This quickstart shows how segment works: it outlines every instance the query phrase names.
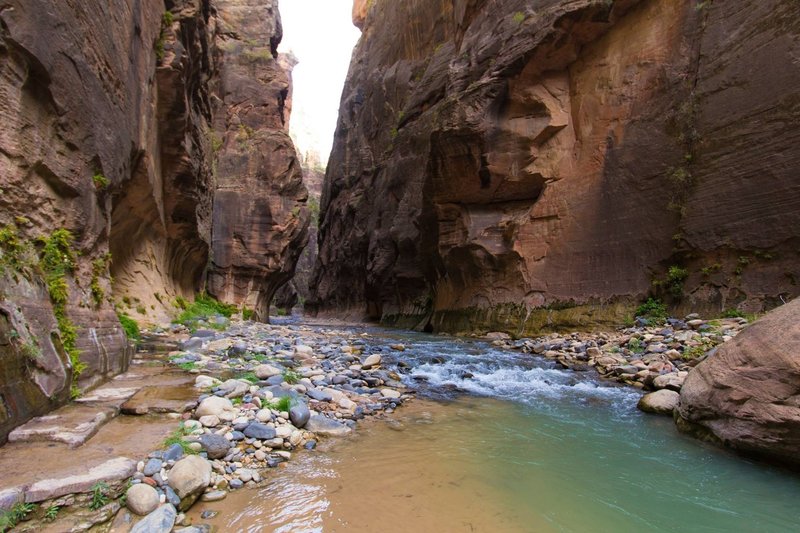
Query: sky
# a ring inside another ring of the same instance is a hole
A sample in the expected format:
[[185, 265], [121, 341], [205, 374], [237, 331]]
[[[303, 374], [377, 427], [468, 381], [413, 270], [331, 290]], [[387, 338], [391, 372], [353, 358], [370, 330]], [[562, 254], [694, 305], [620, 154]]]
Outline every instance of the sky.
[[299, 61], [293, 72], [293, 93], [290, 132], [294, 138], [299, 152], [304, 153], [310, 150], [317, 150], [324, 165], [330, 153], [337, 120], [339, 103], [353, 48], [360, 36], [360, 31], [351, 23], [352, 0], [279, 0], [279, 6], [283, 27], [283, 39], [279, 48], [280, 52], [293, 52]]

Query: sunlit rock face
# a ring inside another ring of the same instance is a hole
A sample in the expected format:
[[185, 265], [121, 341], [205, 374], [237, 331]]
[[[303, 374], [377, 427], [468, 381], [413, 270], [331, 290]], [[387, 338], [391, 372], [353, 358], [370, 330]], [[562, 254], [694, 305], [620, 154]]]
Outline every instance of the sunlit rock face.
[[219, 52], [219, 73], [214, 130], [220, 142], [216, 168], [217, 188], [214, 196], [211, 265], [208, 280], [209, 291], [224, 301], [243, 305], [254, 311], [257, 319], [268, 319], [269, 305], [277, 289], [291, 278], [306, 239], [308, 226], [307, 195], [297, 154], [288, 133], [290, 74], [286, 69], [292, 63], [278, 60], [277, 48], [282, 32], [276, 0], [216, 0], [215, 5], [219, 27], [216, 36], [216, 47]]
[[[782, 1], [706, 2], [659, 0], [504, 1], [450, 0], [439, 2], [355, 2], [353, 19], [364, 26], [342, 97], [338, 128], [323, 191], [320, 254], [316, 269], [315, 307], [322, 313], [345, 310], [394, 323], [436, 330], [503, 329], [518, 333], [546, 327], [572, 327], [619, 322], [637, 300], [652, 292], [685, 309], [717, 311], [735, 307], [749, 311], [772, 306], [797, 292], [800, 198], [798, 129], [789, 126], [799, 118], [800, 72], [794, 67], [800, 30], [800, 6]], [[677, 276], [669, 277], [669, 267], [678, 267]]]

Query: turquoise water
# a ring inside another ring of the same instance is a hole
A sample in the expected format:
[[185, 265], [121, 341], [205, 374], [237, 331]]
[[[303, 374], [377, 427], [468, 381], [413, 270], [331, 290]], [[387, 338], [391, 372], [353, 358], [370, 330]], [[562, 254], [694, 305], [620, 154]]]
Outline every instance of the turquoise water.
[[549, 363], [526, 355], [494, 349], [487, 344], [427, 336], [370, 330], [369, 346], [401, 341], [409, 348], [403, 353], [384, 352], [390, 365], [402, 359], [411, 366], [403, 378], [419, 390], [420, 399], [398, 410], [393, 421], [365, 424], [352, 439], [333, 442], [327, 451], [301, 454], [284, 469], [270, 474], [268, 486], [257, 491], [239, 491], [226, 499], [228, 507], [214, 523], [227, 531], [388, 531], [735, 532], [800, 532], [800, 476], [756, 463], [679, 434], [669, 418], [643, 414], [634, 408], [640, 394], [635, 390], [607, 385], [595, 379], [593, 373], [576, 373], [550, 368]]

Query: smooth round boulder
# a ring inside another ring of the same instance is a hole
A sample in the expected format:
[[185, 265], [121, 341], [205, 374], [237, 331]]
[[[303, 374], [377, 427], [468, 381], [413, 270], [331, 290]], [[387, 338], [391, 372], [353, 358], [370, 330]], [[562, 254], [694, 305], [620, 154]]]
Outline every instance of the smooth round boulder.
[[199, 418], [203, 416], [212, 415], [218, 416], [227, 411], [232, 412], [236, 410], [232, 403], [229, 399], [216, 396], [210, 396], [202, 401], [197, 408], [195, 412], [195, 417]]
[[156, 509], [160, 503], [158, 492], [152, 487], [144, 483], [140, 483], [131, 486], [126, 493], [126, 504], [129, 510], [134, 513], [141, 516], [147, 515]]
[[221, 435], [211, 434], [206, 434], [201, 436], [199, 440], [209, 459], [220, 459], [225, 457], [232, 445], [230, 441]]
[[168, 483], [182, 500], [188, 497], [199, 494], [210, 484], [212, 468], [211, 463], [207, 460], [196, 455], [191, 455], [177, 461], [169, 473]]
[[289, 409], [289, 416], [290, 420], [295, 427], [302, 428], [306, 425], [311, 415], [308, 406], [303, 402], [298, 402]]
[[645, 412], [657, 414], [672, 415], [673, 411], [678, 405], [681, 396], [676, 392], [668, 389], [663, 389], [645, 395], [638, 401], [637, 408]]

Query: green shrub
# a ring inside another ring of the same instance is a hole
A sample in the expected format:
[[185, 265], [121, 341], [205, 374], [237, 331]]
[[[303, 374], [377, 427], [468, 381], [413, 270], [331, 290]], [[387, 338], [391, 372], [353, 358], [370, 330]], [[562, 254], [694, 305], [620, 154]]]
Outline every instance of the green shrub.
[[109, 179], [105, 177], [102, 173], [95, 173], [92, 177], [95, 187], [99, 189], [102, 189], [108, 186], [110, 183]]
[[522, 12], [515, 12], [512, 17], [515, 23], [520, 24], [525, 21], [525, 14]]
[[292, 401], [291, 397], [287, 396], [283, 396], [272, 402], [267, 402], [267, 407], [274, 410], [281, 412], [288, 412], [292, 405]]
[[638, 307], [635, 312], [635, 316], [658, 320], [662, 320], [668, 317], [666, 306], [661, 300], [650, 298], [647, 301]]
[[56, 505], [50, 505], [45, 511], [43, 517], [43, 521], [49, 523], [55, 521], [61, 508]]
[[254, 372], [245, 372], [237, 377], [236, 379], [252, 382], [250, 383], [256, 383], [260, 381], [260, 380], [256, 375]]
[[667, 282], [670, 293], [674, 296], [677, 297], [681, 296], [683, 289], [683, 285], [689, 274], [686, 269], [674, 265], [669, 268], [667, 275]]
[[245, 307], [243, 307], [242, 312], [242, 316], [243, 320], [252, 320], [252, 319], [254, 315], [254, 311]]
[[737, 309], [728, 309], [724, 311], [720, 314], [721, 319], [722, 318], [742, 318], [746, 315]]
[[140, 341], [140, 329], [137, 322], [133, 319], [124, 313], [118, 312], [117, 315], [120, 322], [125, 333], [129, 340], [136, 341]]
[[187, 305], [183, 311], [176, 317], [176, 322], [181, 323], [188, 326], [199, 320], [219, 315], [229, 318], [238, 309], [234, 306], [222, 303], [204, 293], [198, 295], [193, 303]]

